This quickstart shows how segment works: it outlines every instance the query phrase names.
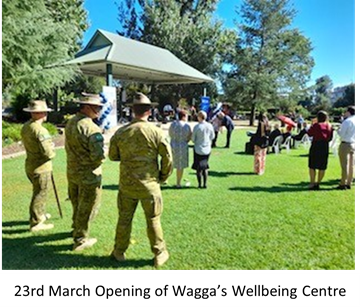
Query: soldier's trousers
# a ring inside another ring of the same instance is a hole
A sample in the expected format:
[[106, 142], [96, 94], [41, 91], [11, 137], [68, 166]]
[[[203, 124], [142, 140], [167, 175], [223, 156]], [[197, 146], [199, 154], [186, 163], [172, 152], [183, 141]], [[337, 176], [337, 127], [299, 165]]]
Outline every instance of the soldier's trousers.
[[48, 191], [50, 186], [51, 178], [51, 172], [45, 172], [40, 174], [27, 173], [27, 178], [31, 181], [33, 188], [33, 193], [32, 198], [29, 209], [30, 215], [30, 228], [44, 221], [45, 219], [45, 208]]
[[68, 192], [73, 208], [73, 218], [72, 216], [73, 224], [72, 223], [74, 241], [81, 244], [89, 235], [89, 230], [90, 222], [96, 215], [98, 211], [100, 203], [101, 195], [101, 183], [89, 184], [78, 184], [73, 182], [69, 180], [68, 185]]
[[163, 237], [163, 233], [160, 220], [163, 208], [162, 198], [161, 195], [155, 195], [149, 198], [134, 199], [124, 196], [120, 190], [118, 196], [118, 208], [119, 214], [116, 232], [115, 243], [114, 249], [123, 254], [127, 249], [129, 245], [131, 233], [133, 217], [139, 201], [140, 201], [145, 214], [147, 226], [147, 234], [149, 239], [152, 252], [157, 255], [166, 250], [165, 242]]

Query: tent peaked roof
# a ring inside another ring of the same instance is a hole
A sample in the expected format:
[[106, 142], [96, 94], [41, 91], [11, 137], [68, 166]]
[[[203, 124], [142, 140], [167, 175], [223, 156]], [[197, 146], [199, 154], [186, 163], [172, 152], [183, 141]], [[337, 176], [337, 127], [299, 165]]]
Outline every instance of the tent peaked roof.
[[163, 48], [126, 38], [116, 34], [98, 29], [85, 48], [76, 55], [75, 59], [67, 62], [66, 64], [79, 64], [84, 74], [106, 76], [106, 64], [112, 64], [112, 72], [114, 78], [122, 80], [131, 80], [146, 83], [158, 83], [162, 84], [171, 83], [192, 83], [213, 82], [212, 79], [179, 59], [169, 51]]

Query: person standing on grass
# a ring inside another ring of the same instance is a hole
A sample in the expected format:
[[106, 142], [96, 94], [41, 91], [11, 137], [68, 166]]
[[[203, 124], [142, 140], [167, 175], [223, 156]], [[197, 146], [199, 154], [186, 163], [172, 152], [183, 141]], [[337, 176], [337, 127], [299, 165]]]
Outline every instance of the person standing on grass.
[[355, 157], [355, 106], [349, 106], [347, 110], [344, 115], [345, 120], [343, 121], [339, 130], [338, 131], [341, 141], [339, 148], [339, 155], [340, 163], [342, 171], [340, 185], [336, 188], [342, 190], [351, 189], [351, 186], [353, 178]]
[[[192, 140], [194, 144], [194, 161], [192, 167], [196, 172], [198, 184], [198, 188], [207, 188], [208, 171], [209, 167], [208, 160], [210, 156], [211, 150], [212, 140], [214, 139], [215, 135], [213, 127], [210, 123], [206, 122], [207, 115], [204, 111], [200, 111], [197, 116], [199, 122], [194, 128], [192, 136]], [[203, 185], [201, 184], [203, 178]]]
[[55, 156], [54, 145], [47, 129], [41, 125], [47, 120], [47, 112], [52, 111], [52, 110], [48, 108], [45, 101], [37, 100], [30, 102], [27, 108], [22, 109], [31, 114], [31, 119], [23, 125], [21, 132], [22, 141], [26, 151], [25, 170], [28, 178], [32, 184], [33, 188], [33, 193], [30, 205], [30, 231], [34, 232], [36, 231], [53, 229], [54, 225], [45, 223], [45, 222], [51, 215], [45, 212], [47, 196], [49, 187], [51, 184], [52, 160]]
[[225, 148], [230, 148], [230, 145], [231, 135], [234, 129], [234, 125], [232, 120], [229, 115], [227, 115], [222, 112], [219, 113], [220, 118], [222, 121], [221, 125], [226, 127], [227, 131], [227, 139], [226, 143]]
[[[329, 151], [329, 143], [333, 136], [333, 130], [331, 125], [327, 122], [328, 116], [325, 111], [319, 111], [316, 118], [308, 131], [308, 135], [313, 138], [312, 143], [310, 148], [308, 165], [309, 169], [310, 181], [309, 190], [320, 190], [320, 184], [325, 174], [327, 168]], [[316, 170], [318, 170], [318, 178], [316, 182]]]
[[188, 143], [191, 138], [191, 128], [187, 122], [187, 112], [184, 110], [179, 110], [178, 115], [178, 120], [175, 121], [174, 120], [169, 129], [169, 135], [171, 139], [171, 145], [173, 157], [173, 166], [176, 170], [176, 187], [181, 189], [181, 182], [183, 174], [183, 170], [189, 166], [189, 162]]
[[[170, 176], [172, 169], [172, 157], [170, 144], [166, 140], [162, 130], [148, 121], [152, 104], [148, 97], [141, 93], [136, 93], [132, 105], [135, 118], [128, 124], [118, 129], [111, 139], [109, 149], [109, 159], [112, 161], [120, 161], [120, 174], [118, 198], [118, 211], [119, 211], [114, 248], [111, 254], [113, 258], [120, 262], [125, 261], [125, 254], [130, 242], [132, 223], [133, 217], [139, 201], [141, 202], [145, 214], [147, 225], [147, 233], [150, 243], [151, 249], [154, 254], [154, 266], [158, 267], [164, 264], [169, 258], [169, 254], [166, 247], [160, 220], [163, 209], [163, 204], [160, 186]], [[158, 161], [159, 156], [161, 157], [160, 164], [160, 168]]]
[[210, 122], [212, 123], [214, 129], [214, 133], [215, 135], [213, 140], [212, 141], [212, 148], [217, 147], [216, 143], [217, 141], [218, 135], [221, 130], [222, 123], [222, 119], [224, 116], [224, 114], [220, 111], [214, 116], [213, 117]]
[[260, 113], [259, 115], [257, 131], [254, 137], [254, 172], [259, 175], [263, 175], [265, 171], [265, 167], [267, 148], [269, 146], [269, 142], [270, 126], [266, 114]]
[[100, 205], [101, 193], [102, 169], [102, 164], [105, 158], [104, 151], [104, 141], [100, 127], [95, 124], [93, 120], [99, 118], [103, 104], [100, 95], [82, 94], [86, 95], [76, 102], [80, 104], [80, 111], [72, 118], [68, 122], [65, 128], [65, 147], [67, 158], [67, 168], [68, 190], [73, 209], [72, 225], [74, 242], [73, 251], [79, 251], [92, 246], [98, 241], [94, 238], [89, 238], [89, 226], [90, 222], [95, 216]]

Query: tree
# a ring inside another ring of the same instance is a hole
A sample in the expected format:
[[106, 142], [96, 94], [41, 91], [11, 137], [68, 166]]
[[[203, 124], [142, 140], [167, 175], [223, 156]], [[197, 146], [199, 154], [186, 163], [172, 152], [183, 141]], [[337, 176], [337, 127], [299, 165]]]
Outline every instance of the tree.
[[[213, 14], [217, 0], [167, 0], [141, 1], [129, 0], [123, 5], [121, 10], [127, 9], [127, 14], [122, 13], [122, 31], [117, 32], [128, 35], [128, 37], [138, 37], [141, 41], [165, 48], [175, 54], [178, 58], [202, 72], [216, 78], [221, 70], [223, 59], [230, 45], [229, 41], [236, 36], [231, 31], [223, 30], [221, 21], [213, 21]], [[172, 85], [170, 86], [157, 86], [155, 89], [156, 95], [162, 100], [177, 102], [181, 98], [186, 98], [189, 102], [194, 97], [200, 97], [204, 85]], [[217, 92], [215, 84], [206, 84], [209, 95], [213, 95]], [[136, 4], [142, 8], [142, 12], [135, 13]], [[131, 23], [129, 19], [124, 19], [124, 16], [132, 16]], [[141, 20], [142, 23], [135, 26], [135, 21]]]
[[332, 88], [333, 86], [332, 81], [328, 75], [326, 75], [316, 79], [314, 88], [315, 90], [315, 103], [312, 109], [313, 112], [317, 112], [321, 110], [329, 111], [331, 106], [331, 94]]
[[353, 83], [346, 86], [344, 97], [340, 98], [339, 100], [335, 102], [333, 107], [336, 108], [342, 107], [353, 106], [355, 105], [355, 83], [354, 85]]
[[224, 80], [223, 85], [226, 95], [236, 103], [251, 109], [250, 125], [253, 125], [256, 108], [265, 108], [269, 105], [274, 105], [279, 97], [289, 97], [295, 104], [296, 98], [305, 88], [314, 63], [310, 53], [312, 49], [310, 41], [297, 29], [289, 29], [296, 12], [290, 5], [288, 0], [245, 0], [241, 8], [237, 13], [242, 19], [242, 23], [238, 23], [238, 39], [235, 51], [230, 60], [232, 67]]
[[79, 49], [83, 31], [87, 28], [86, 13], [83, 7], [83, 0], [66, 0], [62, 1], [44, 0], [2, 0], [3, 18], [3, 50], [2, 54], [3, 76], [2, 88], [15, 96], [19, 95], [31, 98], [42, 98], [47, 94], [51, 93], [54, 88], [63, 85], [74, 78], [77, 72], [75, 67], [54, 65], [65, 61], [72, 57]]

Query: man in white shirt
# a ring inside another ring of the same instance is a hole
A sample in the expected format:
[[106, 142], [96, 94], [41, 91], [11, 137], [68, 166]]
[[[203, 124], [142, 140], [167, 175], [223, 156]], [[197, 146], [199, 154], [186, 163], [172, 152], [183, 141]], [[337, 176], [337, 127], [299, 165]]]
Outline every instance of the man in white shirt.
[[339, 130], [338, 131], [341, 141], [339, 148], [339, 156], [342, 172], [341, 180], [340, 185], [336, 188], [342, 190], [351, 189], [351, 184], [353, 179], [354, 167], [355, 145], [355, 107], [350, 105], [344, 115], [345, 120], [343, 122]]

